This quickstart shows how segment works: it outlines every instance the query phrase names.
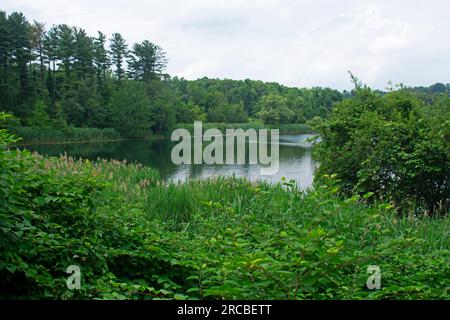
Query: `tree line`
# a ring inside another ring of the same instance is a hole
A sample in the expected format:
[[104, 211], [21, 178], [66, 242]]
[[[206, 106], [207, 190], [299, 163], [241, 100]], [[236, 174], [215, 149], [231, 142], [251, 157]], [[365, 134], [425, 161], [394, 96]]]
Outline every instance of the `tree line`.
[[[280, 84], [249, 80], [208, 79], [204, 78], [192, 81], [169, 76], [165, 72], [168, 61], [165, 51], [158, 45], [148, 40], [130, 45], [119, 32], [109, 36], [99, 31], [95, 36], [88, 35], [84, 29], [61, 24], [48, 27], [42, 22], [30, 22], [22, 13], [14, 12], [10, 14], [0, 10], [0, 110], [12, 113], [18, 120], [20, 126], [35, 127], [52, 127], [63, 129], [68, 127], [113, 128], [124, 137], [142, 137], [149, 133], [167, 133], [178, 123], [191, 123], [195, 120], [222, 123], [241, 123], [257, 121], [269, 124], [304, 123], [327, 117], [335, 104], [347, 97], [352, 96], [353, 92], [340, 92], [334, 89], [317, 87], [308, 89], [287, 87]], [[449, 85], [438, 84], [432, 88], [436, 91], [449, 91]]]

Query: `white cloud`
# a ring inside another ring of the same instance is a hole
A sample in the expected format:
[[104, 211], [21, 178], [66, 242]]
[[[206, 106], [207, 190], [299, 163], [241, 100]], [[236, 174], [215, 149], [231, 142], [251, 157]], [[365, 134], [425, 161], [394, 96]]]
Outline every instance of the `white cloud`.
[[99, 1], [77, 0], [2, 0], [2, 9], [10, 12], [14, 10], [21, 11], [30, 19], [47, 22], [47, 25], [62, 23], [83, 27], [93, 36], [98, 29], [108, 34], [120, 31], [130, 44], [147, 39], [160, 45], [167, 51], [169, 59], [168, 73], [193, 79], [203, 76], [240, 79], [248, 78], [275, 81], [294, 86], [328, 86], [341, 89], [350, 87], [347, 70], [351, 71], [368, 84], [377, 88], [384, 88], [387, 81], [400, 82], [410, 85], [423, 85], [438, 82], [448, 82], [450, 45], [446, 39], [450, 38], [450, 4], [449, 0], [375, 1], [345, 0], [340, 1], [248, 0], [203, 0], [169, 1], [162, 0], [117, 2], [103, 0]]

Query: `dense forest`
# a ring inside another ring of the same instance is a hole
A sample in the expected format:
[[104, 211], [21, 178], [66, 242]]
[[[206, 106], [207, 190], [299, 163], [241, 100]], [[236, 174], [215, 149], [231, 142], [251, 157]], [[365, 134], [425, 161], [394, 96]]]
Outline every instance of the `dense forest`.
[[[15, 12], [8, 14], [0, 10], [0, 110], [13, 114], [18, 120], [10, 120], [12, 130], [23, 136], [36, 136], [45, 132], [55, 137], [61, 134], [95, 134], [111, 138], [140, 138], [153, 133], [166, 135], [176, 123], [192, 123], [195, 119], [215, 123], [235, 123], [258, 122], [275, 125], [294, 123], [316, 122], [329, 114], [334, 104], [351, 95], [355, 92], [341, 92], [328, 88], [291, 88], [275, 83], [248, 80], [224, 80], [204, 78], [190, 81], [165, 74], [168, 59], [164, 49], [148, 40], [133, 44], [128, 44], [119, 32], [109, 36], [101, 32], [93, 36], [87, 34], [84, 29], [63, 24], [48, 27], [43, 23], [35, 21], [31, 22], [21, 13]], [[412, 89], [422, 93], [427, 100], [435, 93], [450, 92], [450, 85], [437, 84], [427, 88], [422, 87]], [[102, 130], [82, 130], [78, 128], [94, 128]]]

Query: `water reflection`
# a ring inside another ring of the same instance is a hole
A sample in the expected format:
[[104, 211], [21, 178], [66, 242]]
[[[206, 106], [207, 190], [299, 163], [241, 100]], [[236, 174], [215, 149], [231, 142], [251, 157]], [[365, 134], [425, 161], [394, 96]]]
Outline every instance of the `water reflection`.
[[280, 166], [277, 174], [270, 176], [260, 176], [260, 165], [174, 165], [170, 159], [171, 150], [175, 143], [167, 140], [149, 141], [128, 141], [105, 143], [66, 144], [50, 145], [33, 145], [26, 148], [44, 154], [54, 156], [65, 152], [72, 157], [80, 157], [94, 160], [98, 158], [123, 160], [125, 159], [129, 162], [136, 162], [156, 168], [160, 171], [163, 178], [179, 181], [196, 178], [203, 178], [215, 176], [232, 176], [245, 177], [251, 180], [261, 179], [276, 182], [280, 181], [282, 177], [296, 180], [300, 187], [305, 188], [312, 184], [314, 170], [316, 165], [311, 156], [311, 144], [306, 140], [313, 135], [304, 134], [300, 135], [281, 135], [279, 148]]

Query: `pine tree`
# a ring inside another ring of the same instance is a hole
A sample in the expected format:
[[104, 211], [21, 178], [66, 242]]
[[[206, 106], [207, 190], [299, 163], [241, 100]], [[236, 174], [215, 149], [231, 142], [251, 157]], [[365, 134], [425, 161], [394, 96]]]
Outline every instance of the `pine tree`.
[[146, 40], [141, 43], [134, 44], [133, 49], [131, 52], [130, 58], [128, 62], [129, 66], [129, 73], [132, 79], [148, 82], [152, 80], [159, 79], [161, 75], [167, 64], [167, 61], [165, 53], [162, 48], [154, 44], [147, 40]]
[[43, 41], [44, 43], [45, 31], [45, 24], [43, 23], [37, 22], [35, 19], [34, 22], [32, 26], [31, 27], [31, 36], [32, 34], [31, 42], [33, 50], [36, 54], [39, 60], [40, 69], [40, 77], [42, 82], [44, 82], [45, 76], [45, 63], [44, 46]]
[[60, 60], [64, 70], [66, 79], [70, 79], [71, 73], [71, 69], [73, 61], [74, 47], [74, 40], [73, 29], [66, 24], [58, 25], [58, 40], [57, 55]]
[[120, 83], [124, 77], [125, 73], [124, 62], [128, 54], [128, 47], [125, 41], [122, 36], [118, 33], [114, 33], [110, 41], [111, 43], [110, 48], [111, 60], [115, 68], [115, 73], [117, 78]]
[[30, 85], [30, 78], [28, 65], [32, 58], [31, 53], [30, 33], [31, 31], [30, 25], [25, 17], [22, 13], [13, 12], [8, 18], [9, 31], [11, 36], [10, 38], [11, 48], [9, 60], [10, 62], [10, 66], [18, 77], [19, 83], [19, 93], [15, 100], [15, 104], [14, 108], [17, 116], [27, 116], [30, 114], [31, 110], [27, 108], [20, 108], [20, 105], [23, 105], [29, 97], [32, 89]]
[[93, 47], [93, 40], [89, 37], [87, 35], [84, 29], [78, 28], [73, 28], [74, 41], [73, 54], [73, 64], [72, 68], [77, 76], [78, 79], [84, 79], [89, 76], [92, 75], [94, 70], [93, 65], [94, 54]]
[[94, 38], [93, 43], [93, 60], [96, 71], [98, 83], [101, 84], [106, 81], [107, 73], [111, 63], [109, 57], [108, 52], [105, 47], [106, 41], [106, 36], [102, 32], [98, 31], [98, 37]]
[[50, 75], [51, 83], [51, 87], [50, 89], [51, 93], [52, 107], [55, 108], [56, 98], [56, 70], [58, 59], [58, 26], [53, 26], [45, 35], [43, 41], [43, 48], [45, 56], [47, 57], [48, 69], [52, 71]]

